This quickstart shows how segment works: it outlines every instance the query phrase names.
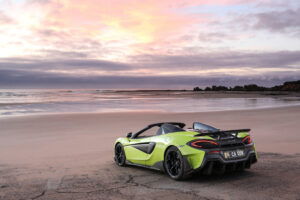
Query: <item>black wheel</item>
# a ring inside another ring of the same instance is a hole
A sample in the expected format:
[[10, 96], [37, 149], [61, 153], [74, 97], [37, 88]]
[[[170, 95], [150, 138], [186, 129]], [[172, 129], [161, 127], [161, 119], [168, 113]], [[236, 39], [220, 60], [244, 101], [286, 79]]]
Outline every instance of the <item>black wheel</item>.
[[172, 146], [167, 151], [165, 155], [164, 164], [165, 169], [168, 174], [171, 178], [176, 180], [180, 180], [184, 178], [184, 162], [181, 153], [176, 147]]
[[117, 165], [121, 166], [125, 166], [125, 163], [126, 159], [124, 150], [122, 144], [118, 143], [115, 147], [115, 155], [114, 159]]

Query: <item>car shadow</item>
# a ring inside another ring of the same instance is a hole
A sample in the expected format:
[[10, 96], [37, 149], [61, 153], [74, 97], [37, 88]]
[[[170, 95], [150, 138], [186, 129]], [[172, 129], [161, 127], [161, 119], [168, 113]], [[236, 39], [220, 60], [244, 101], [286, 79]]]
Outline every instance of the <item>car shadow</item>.
[[[179, 181], [185, 182], [196, 183], [204, 183], [225, 182], [231, 182], [229, 181], [248, 179], [251, 177], [254, 177], [258, 175], [255, 172], [247, 170], [242, 171], [226, 172], [222, 174], [218, 174], [204, 175], [200, 173], [194, 173], [187, 178], [183, 180]], [[130, 172], [132, 169], [133, 176], [137, 171], [146, 175], [146, 174], [150, 176], [157, 176], [157, 178], [162, 179], [167, 179], [172, 180], [166, 173], [158, 170], [150, 169], [145, 167], [141, 167], [132, 165], [128, 165], [124, 168], [126, 168], [128, 173], [132, 173]]]
[[205, 183], [224, 182], [230, 182], [235, 180], [239, 180], [248, 179], [251, 177], [252, 177], [256, 176], [256, 172], [255, 174], [254, 172], [245, 170], [245, 171], [226, 172], [222, 174], [217, 174], [205, 175], [198, 173], [193, 174], [192, 177], [189, 178], [184, 181], [191, 182]]

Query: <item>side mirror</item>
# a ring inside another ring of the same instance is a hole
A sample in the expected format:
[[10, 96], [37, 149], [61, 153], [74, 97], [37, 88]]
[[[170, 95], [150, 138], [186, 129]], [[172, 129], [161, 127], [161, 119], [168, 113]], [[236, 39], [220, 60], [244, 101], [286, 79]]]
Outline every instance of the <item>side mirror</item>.
[[128, 133], [126, 137], [129, 138], [133, 137], [132, 136], [132, 132], [131, 132], [129, 133]]

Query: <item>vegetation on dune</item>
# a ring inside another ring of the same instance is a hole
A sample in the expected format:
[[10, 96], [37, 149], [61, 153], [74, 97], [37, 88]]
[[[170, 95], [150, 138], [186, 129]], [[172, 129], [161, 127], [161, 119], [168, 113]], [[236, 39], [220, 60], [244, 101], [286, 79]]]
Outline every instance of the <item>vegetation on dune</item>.
[[259, 86], [255, 84], [252, 84], [241, 86], [228, 87], [224, 86], [217, 86], [213, 85], [212, 87], [207, 87], [204, 89], [203, 89], [199, 87], [196, 87], [192, 90], [197, 91], [300, 91], [300, 80], [297, 81], [294, 81], [286, 82], [285, 81], [283, 85], [278, 85], [271, 87], [267, 87]]

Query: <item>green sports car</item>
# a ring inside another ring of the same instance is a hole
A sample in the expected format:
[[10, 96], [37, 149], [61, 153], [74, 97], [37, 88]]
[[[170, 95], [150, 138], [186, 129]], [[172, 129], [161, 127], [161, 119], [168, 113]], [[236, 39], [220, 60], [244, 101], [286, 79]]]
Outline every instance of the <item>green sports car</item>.
[[168, 122], [152, 124], [134, 134], [128, 132], [127, 137], [119, 138], [116, 140], [114, 148], [115, 155], [114, 159], [118, 166], [133, 165], [147, 167], [153, 169], [165, 171], [170, 177], [176, 180], [184, 179], [193, 173], [198, 172], [206, 174], [217, 173], [223, 173], [226, 171], [242, 170], [246, 168], [250, 168], [251, 164], [257, 162], [257, 156], [254, 143], [249, 134], [250, 129], [228, 130], [220, 130], [208, 125], [202, 123], [194, 122], [192, 128], [184, 129], [185, 124], [178, 122]]

